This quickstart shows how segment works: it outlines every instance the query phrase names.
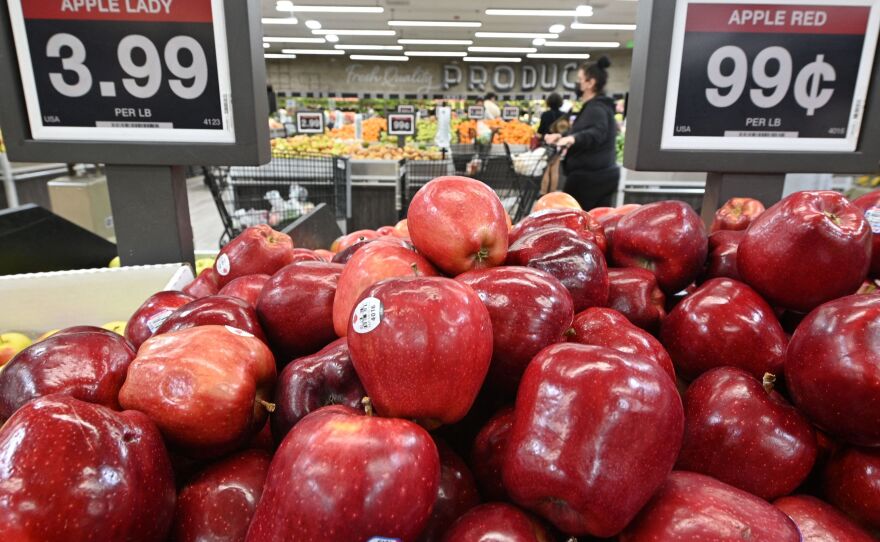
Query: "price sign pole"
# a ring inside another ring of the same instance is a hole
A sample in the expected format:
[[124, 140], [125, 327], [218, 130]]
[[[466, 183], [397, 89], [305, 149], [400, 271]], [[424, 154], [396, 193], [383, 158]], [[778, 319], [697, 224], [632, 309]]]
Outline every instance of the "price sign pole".
[[388, 135], [394, 135], [398, 136], [398, 148], [404, 148], [407, 136], [415, 135], [416, 127], [415, 114], [411, 113], [393, 113], [388, 115], [387, 123]]
[[187, 200], [184, 166], [254, 164], [269, 161], [267, 107], [265, 98], [265, 67], [262, 56], [259, 4], [256, 0], [235, 3], [227, 0], [95, 1], [32, 2], [21, 0], [0, 0], [0, 77], [9, 93], [0, 104], [10, 157], [23, 161], [95, 162], [107, 164], [108, 181], [120, 258], [124, 264], [192, 261], [193, 243]]
[[[677, 0], [674, 10], [665, 2], [653, 0], [640, 3], [628, 121], [625, 164], [635, 170], [709, 171], [703, 215], [708, 222], [719, 205], [732, 196], [750, 196], [771, 204], [781, 198], [786, 173], [854, 172], [875, 170], [880, 152], [880, 105], [877, 101], [878, 74], [876, 49], [880, 24], [880, 0], [747, 0], [726, 3], [715, 0]], [[665, 94], [648, 89], [665, 89]]]

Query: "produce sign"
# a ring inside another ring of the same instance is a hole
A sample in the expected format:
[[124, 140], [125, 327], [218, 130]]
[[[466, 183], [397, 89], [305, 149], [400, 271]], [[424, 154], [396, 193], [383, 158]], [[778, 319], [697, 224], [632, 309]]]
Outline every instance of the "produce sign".
[[507, 105], [502, 108], [502, 120], [511, 120], [518, 119], [520, 115], [520, 111], [519, 107], [515, 106], [511, 106]]
[[468, 106], [468, 118], [478, 120], [484, 118], [485, 114], [483, 106]]
[[815, 0], [753, 0], [749, 2], [721, 3], [709, 0], [685, 0], [677, 3], [662, 142], [663, 149], [838, 151], [855, 151], [862, 122], [880, 26], [880, 3], [874, 0], [829, 1]]
[[416, 127], [415, 115], [410, 113], [399, 113], [397, 114], [390, 114], [388, 118], [388, 134], [394, 136], [398, 136], [415, 135]]
[[114, 141], [228, 143], [235, 141], [231, 107], [229, 70], [223, 6], [223, 0], [67, 0], [32, 2], [13, 0], [8, 2], [13, 34], [32, 136], [39, 140], [110, 140]]
[[297, 132], [306, 134], [313, 133], [324, 133], [324, 116], [322, 112], [296, 112], [296, 120]]

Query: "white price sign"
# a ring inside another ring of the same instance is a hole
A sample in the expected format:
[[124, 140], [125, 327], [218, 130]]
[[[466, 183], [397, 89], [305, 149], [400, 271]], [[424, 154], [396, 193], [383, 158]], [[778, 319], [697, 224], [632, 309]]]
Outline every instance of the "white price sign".
[[775, 151], [856, 151], [880, 27], [880, 0], [749, 0], [735, 3], [719, 0], [680, 0], [677, 5], [662, 141], [663, 149]]

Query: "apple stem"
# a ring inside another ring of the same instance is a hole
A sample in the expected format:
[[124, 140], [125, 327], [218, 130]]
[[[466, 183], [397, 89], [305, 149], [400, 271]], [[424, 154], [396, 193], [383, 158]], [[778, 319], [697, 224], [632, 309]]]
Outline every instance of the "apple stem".
[[476, 254], [476, 258], [477, 262], [482, 262], [488, 259], [489, 255], [489, 251], [487, 248], [483, 247]]
[[274, 404], [258, 398], [257, 401], [260, 404], [270, 413], [272, 413], [276, 410], [276, 405]]
[[762, 383], [765, 391], [769, 394], [774, 390], [774, 386], [776, 382], [777, 378], [774, 374], [768, 372], [764, 374]]
[[569, 328], [563, 335], [566, 337], [572, 337], [576, 335], [576, 330], [573, 328]]
[[414, 276], [418, 277], [419, 275], [418, 268], [417, 264], [413, 263], [411, 264], [411, 268], [414, 274]]
[[364, 408], [365, 414], [372, 417], [374, 414], [372, 403], [370, 397], [364, 397], [361, 401]]

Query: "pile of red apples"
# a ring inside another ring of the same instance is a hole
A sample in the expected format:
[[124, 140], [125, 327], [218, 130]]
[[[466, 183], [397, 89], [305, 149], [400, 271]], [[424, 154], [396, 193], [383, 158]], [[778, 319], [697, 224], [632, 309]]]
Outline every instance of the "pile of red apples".
[[124, 336], [88, 325], [65, 329], [21, 351], [0, 374], [0, 540], [30, 542], [382, 542], [527, 542], [616, 540], [622, 542], [869, 542], [880, 532], [880, 294], [871, 279], [880, 276], [880, 194], [871, 194], [853, 202], [830, 191], [794, 193], [766, 210], [758, 201], [737, 197], [719, 210], [709, 232], [691, 206], [675, 201], [583, 211], [557, 193], [543, 198], [531, 215], [513, 226], [494, 191], [473, 179], [441, 176], [419, 190], [401, 224], [340, 237], [331, 251], [294, 248], [291, 238], [266, 226], [251, 227], [223, 248], [214, 265], [181, 291], [158, 291], [130, 317]]

